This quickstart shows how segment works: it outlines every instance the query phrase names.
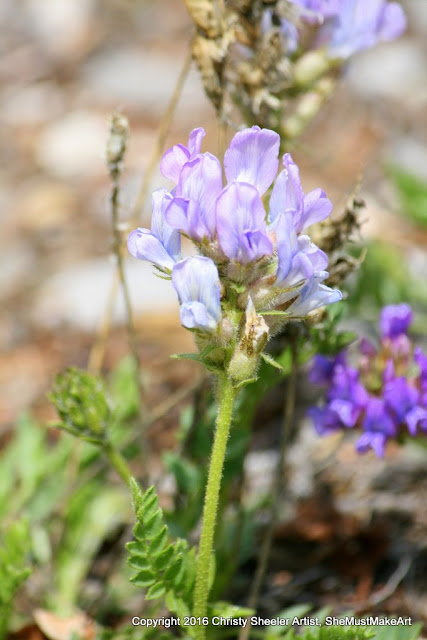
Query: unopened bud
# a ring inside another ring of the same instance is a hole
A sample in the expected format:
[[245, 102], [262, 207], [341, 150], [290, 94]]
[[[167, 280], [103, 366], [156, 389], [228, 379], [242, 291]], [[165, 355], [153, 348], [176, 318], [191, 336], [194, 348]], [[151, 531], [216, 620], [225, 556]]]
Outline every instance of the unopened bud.
[[249, 296], [246, 309], [246, 321], [243, 335], [237, 348], [230, 362], [229, 369], [230, 376], [236, 381], [240, 382], [252, 378], [256, 371], [259, 363], [259, 356], [267, 342], [269, 329], [263, 317], [257, 314], [251, 297]]

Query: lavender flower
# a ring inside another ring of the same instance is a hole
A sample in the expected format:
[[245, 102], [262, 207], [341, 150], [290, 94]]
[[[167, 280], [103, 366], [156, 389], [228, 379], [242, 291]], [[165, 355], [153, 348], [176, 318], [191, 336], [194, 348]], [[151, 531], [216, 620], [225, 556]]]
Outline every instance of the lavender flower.
[[412, 436], [423, 433], [427, 434], [427, 358], [419, 348], [414, 348], [407, 333], [412, 319], [412, 311], [407, 304], [386, 306], [381, 312], [380, 321], [381, 342], [378, 347], [364, 339], [359, 343], [359, 359], [356, 369], [348, 364], [348, 351], [343, 351], [333, 359], [318, 355], [314, 358], [309, 376], [313, 383], [327, 385], [326, 404], [310, 409], [309, 413], [313, 420], [317, 431], [321, 435], [341, 429], [354, 427], [364, 430], [355, 445], [360, 454], [372, 448], [379, 457], [384, 456], [387, 441], [406, 433]]
[[342, 0], [338, 11], [332, 19], [331, 23], [325, 25], [324, 30], [320, 35], [320, 39], [327, 39], [329, 46], [329, 52], [332, 57], [341, 58], [348, 58], [356, 52], [369, 48], [380, 42], [390, 41], [395, 39], [403, 33], [407, 24], [406, 17], [401, 6], [396, 2], [389, 2], [385, 0]]
[[[227, 184], [223, 187], [221, 163], [214, 155], [199, 152], [204, 129], [195, 129], [190, 136], [188, 147], [177, 145], [164, 154], [161, 171], [175, 182], [173, 191], [158, 190], [153, 196], [153, 215], [152, 230], [138, 229], [130, 234], [128, 244], [130, 252], [139, 259], [150, 260], [166, 273], [172, 272], [172, 281], [181, 305], [180, 317], [184, 327], [197, 331], [199, 347], [204, 333], [217, 349], [217, 358], [224, 363], [233, 363], [233, 378], [238, 375], [237, 370], [255, 371], [264, 342], [293, 318], [302, 319], [318, 308], [342, 299], [342, 293], [323, 284], [327, 276], [328, 257], [302, 231], [311, 224], [321, 221], [331, 213], [332, 205], [322, 190], [318, 189], [305, 195], [301, 185], [298, 168], [288, 153], [283, 158], [284, 168], [275, 182], [270, 199], [268, 216], [261, 198], [272, 185], [278, 172], [280, 139], [276, 132], [254, 126], [237, 133], [232, 139], [224, 157], [224, 168]], [[200, 255], [179, 261], [179, 237], [180, 231], [191, 239]], [[262, 327], [263, 340], [259, 349], [246, 348], [252, 338], [246, 336], [247, 327]], [[241, 361], [249, 355], [254, 361], [241, 366]], [[233, 349], [240, 356], [233, 358]]]
[[167, 223], [165, 217], [165, 211], [172, 199], [172, 195], [164, 189], [159, 189], [153, 193], [152, 200], [152, 204], [153, 210], [151, 231], [144, 228], [139, 228], [130, 234], [128, 240], [128, 250], [134, 257], [151, 262], [161, 269], [171, 270], [178, 259], [180, 254], [180, 234]]
[[413, 316], [411, 308], [406, 304], [401, 304], [399, 305], [389, 305], [382, 310], [380, 317], [380, 330], [383, 338], [387, 338], [394, 339], [403, 334], [406, 334], [409, 327], [412, 322]]
[[[346, 59], [357, 52], [371, 47], [380, 42], [390, 41], [397, 38], [405, 31], [407, 24], [405, 13], [399, 3], [386, 0], [291, 0], [292, 4], [298, 7], [298, 17], [303, 22], [320, 26], [316, 42], [318, 47], [326, 46], [330, 58]], [[288, 20], [282, 20], [282, 31], [288, 35], [289, 43], [288, 52], [292, 53], [297, 49], [298, 39], [298, 31], [293, 23]]]
[[209, 258], [198, 256], [183, 259], [175, 265], [172, 272], [172, 283], [177, 293], [181, 304], [180, 315], [183, 326], [189, 329], [196, 329], [210, 332], [216, 329], [221, 318], [220, 285], [218, 271], [214, 263]]
[[176, 145], [169, 149], [164, 155], [161, 161], [160, 168], [162, 175], [176, 183], [178, 183], [181, 170], [186, 163], [200, 153], [202, 140], [205, 135], [203, 128], [196, 128], [190, 133], [187, 145], [187, 147], [181, 144]]

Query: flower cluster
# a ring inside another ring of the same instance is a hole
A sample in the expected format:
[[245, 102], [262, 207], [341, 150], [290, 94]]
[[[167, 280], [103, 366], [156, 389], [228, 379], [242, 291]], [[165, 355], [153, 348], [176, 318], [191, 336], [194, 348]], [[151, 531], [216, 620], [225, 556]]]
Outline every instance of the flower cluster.
[[[183, 327], [195, 331], [197, 344], [201, 350], [208, 346], [217, 348], [216, 358], [222, 366], [230, 364], [234, 378], [246, 374], [237, 372], [241, 365], [247, 373], [257, 365], [243, 366], [245, 357], [257, 359], [267, 339], [291, 319], [302, 319], [315, 309], [341, 299], [341, 293], [326, 286], [328, 258], [303, 232], [310, 225], [325, 219], [332, 211], [332, 204], [320, 188], [304, 195], [299, 176], [299, 170], [288, 153], [283, 158], [283, 169], [275, 179], [279, 165], [279, 135], [273, 131], [254, 127], [237, 132], [224, 155], [224, 172], [228, 183], [223, 186], [222, 165], [215, 156], [200, 151], [205, 132], [201, 127], [192, 131], [186, 146], [179, 144], [166, 151], [161, 162], [161, 173], [175, 184], [172, 190], [159, 189], [153, 193], [153, 213], [151, 230], [139, 228], [131, 233], [128, 240], [129, 251], [135, 258], [151, 261], [164, 276], [170, 277], [180, 302], [180, 316]], [[191, 239], [198, 252], [196, 256], [180, 259], [180, 238], [181, 234]], [[262, 199], [274, 181], [267, 213]]]
[[322, 435], [342, 429], [358, 427], [364, 431], [356, 443], [357, 450], [362, 453], [372, 448], [379, 457], [383, 457], [387, 441], [407, 433], [412, 436], [422, 433], [427, 434], [427, 357], [420, 348], [413, 346], [407, 332], [412, 320], [412, 311], [407, 304], [386, 306], [382, 311], [380, 319], [381, 340], [378, 347], [365, 339], [360, 342], [357, 368], [348, 363], [348, 354], [345, 350], [332, 359], [319, 355], [315, 356], [309, 376], [312, 383], [328, 386], [326, 402], [322, 407], [312, 407], [309, 412], [314, 421], [317, 432]]
[[[371, 47], [380, 42], [394, 40], [402, 34], [406, 27], [406, 17], [400, 4], [383, 0], [291, 0], [298, 8], [300, 19], [305, 22], [320, 25], [316, 39], [316, 46], [326, 46], [330, 57], [341, 59], [346, 59], [357, 52]], [[291, 50], [296, 50], [297, 34], [284, 20], [283, 25], [285, 33], [292, 33], [289, 44]]]

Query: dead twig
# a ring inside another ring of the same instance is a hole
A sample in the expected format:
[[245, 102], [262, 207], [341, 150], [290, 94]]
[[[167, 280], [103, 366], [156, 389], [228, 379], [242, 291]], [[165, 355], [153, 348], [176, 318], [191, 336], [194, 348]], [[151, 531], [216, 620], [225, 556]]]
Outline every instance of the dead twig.
[[[255, 609], [267, 569], [270, 555], [274, 531], [277, 521], [281, 495], [282, 481], [285, 469], [286, 455], [289, 438], [294, 416], [296, 393], [297, 367], [297, 347], [295, 341], [291, 346], [292, 361], [290, 374], [287, 380], [287, 386], [280, 442], [280, 455], [276, 470], [270, 514], [269, 523], [263, 539], [258, 561], [248, 600], [248, 608]], [[239, 640], [247, 640], [251, 629], [250, 618], [248, 617], [248, 625], [242, 629], [239, 635]]]
[[192, 55], [190, 50], [186, 57], [181, 71], [179, 75], [171, 98], [165, 113], [160, 123], [156, 142], [138, 194], [131, 219], [131, 226], [137, 226], [140, 219], [140, 214], [145, 202], [154, 170], [157, 164], [165, 143], [166, 138], [185, 82], [192, 62]]

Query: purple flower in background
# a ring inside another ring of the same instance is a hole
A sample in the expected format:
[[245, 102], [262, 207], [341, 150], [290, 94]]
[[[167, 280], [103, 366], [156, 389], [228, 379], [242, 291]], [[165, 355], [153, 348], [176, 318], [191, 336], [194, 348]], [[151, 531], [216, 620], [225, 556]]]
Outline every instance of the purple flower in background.
[[189, 329], [197, 329], [203, 331], [215, 331], [221, 318], [220, 285], [218, 271], [213, 261], [206, 257], [194, 256], [183, 260], [175, 264], [172, 273], [172, 283], [177, 293], [181, 304], [180, 311], [180, 316], [183, 326]]
[[309, 411], [318, 433], [322, 434], [334, 430], [354, 427], [364, 430], [356, 444], [356, 449], [361, 453], [371, 449], [381, 458], [384, 454], [387, 441], [404, 433], [414, 436], [427, 433], [427, 357], [420, 348], [415, 348], [406, 333], [412, 320], [412, 310], [407, 304], [387, 306], [382, 310], [380, 322], [381, 342], [378, 347], [364, 339], [360, 341], [357, 368], [348, 364], [348, 350], [343, 351], [333, 358], [315, 355], [309, 377], [311, 383], [327, 385], [325, 404]]
[[348, 58], [356, 52], [369, 48], [380, 42], [394, 40], [402, 34], [406, 28], [407, 22], [405, 14], [401, 6], [396, 2], [389, 2], [385, 0], [341, 0], [338, 13], [332, 19], [331, 23], [325, 25], [324, 32], [320, 34], [320, 39], [329, 41], [329, 52], [333, 57], [342, 58]]
[[340, 0], [291, 0], [292, 3], [298, 5], [307, 11], [302, 16], [306, 21], [315, 22], [323, 22], [323, 20], [334, 16], [338, 13], [340, 5]]
[[409, 327], [412, 322], [413, 316], [411, 308], [406, 304], [399, 304], [397, 305], [390, 305], [383, 308], [380, 317], [380, 330], [383, 338], [387, 338], [394, 339], [403, 334], [406, 334]]
[[362, 453], [372, 448], [378, 457], [382, 458], [384, 456], [386, 443], [388, 439], [397, 435], [397, 428], [395, 423], [388, 411], [383, 400], [379, 398], [372, 397], [367, 404], [365, 418], [363, 423], [364, 433], [358, 440], [356, 444], [356, 450]]
[[164, 189], [159, 189], [152, 194], [152, 204], [153, 210], [151, 231], [144, 228], [139, 228], [130, 233], [128, 240], [128, 250], [134, 257], [151, 262], [161, 268], [171, 270], [178, 259], [180, 255], [180, 234], [167, 223], [165, 217], [165, 211], [172, 199], [172, 195]]

